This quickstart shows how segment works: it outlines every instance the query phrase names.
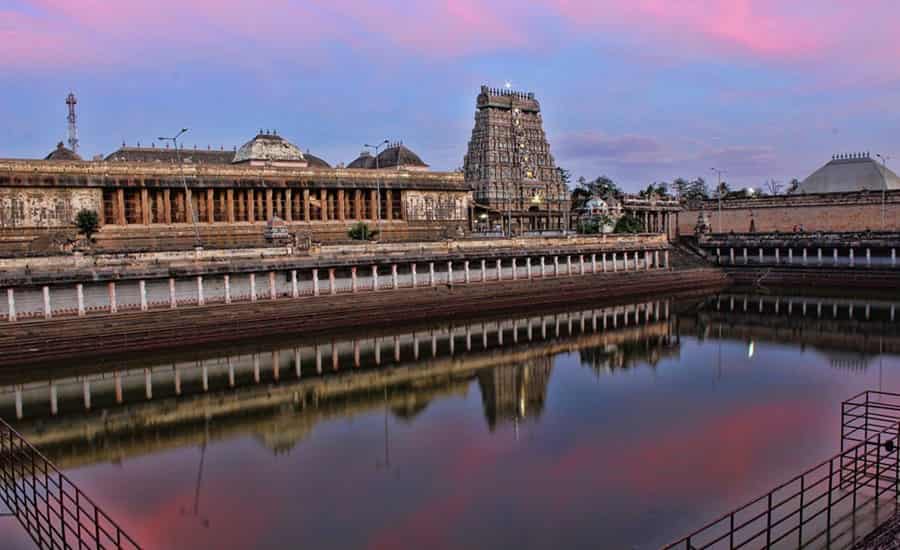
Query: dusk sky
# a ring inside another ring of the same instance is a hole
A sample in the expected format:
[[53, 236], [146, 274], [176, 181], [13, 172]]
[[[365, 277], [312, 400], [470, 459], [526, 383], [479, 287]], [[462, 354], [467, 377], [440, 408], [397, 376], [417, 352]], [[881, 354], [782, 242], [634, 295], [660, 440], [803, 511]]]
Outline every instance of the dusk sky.
[[629, 190], [681, 176], [714, 179], [710, 167], [722, 168], [733, 187], [758, 186], [766, 179], [802, 178], [839, 152], [876, 152], [892, 156], [900, 166], [900, 41], [896, 39], [900, 5], [896, 0], [508, 0], [382, 1], [323, 0], [0, 0], [0, 157], [42, 157], [66, 136], [66, 94], [73, 90], [78, 97], [81, 155], [108, 154], [123, 142], [149, 144], [156, 137], [189, 127], [186, 145], [238, 147], [262, 128], [270, 128], [333, 164], [351, 162], [365, 142], [401, 139], [437, 171], [460, 167], [473, 124], [475, 98], [482, 83], [536, 92], [556, 162], [581, 177], [608, 175]]

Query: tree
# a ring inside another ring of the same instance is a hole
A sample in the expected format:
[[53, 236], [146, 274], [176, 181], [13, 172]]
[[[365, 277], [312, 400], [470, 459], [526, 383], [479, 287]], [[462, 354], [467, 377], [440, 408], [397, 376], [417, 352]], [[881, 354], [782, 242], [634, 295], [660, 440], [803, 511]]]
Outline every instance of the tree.
[[557, 167], [557, 170], [561, 181], [567, 188], [571, 180], [571, 171], [568, 170], [561, 167]]
[[87, 209], [83, 209], [78, 211], [75, 218], [75, 224], [79, 231], [79, 233], [84, 235], [87, 240], [91, 241], [93, 236], [100, 228], [99, 217], [96, 211]]
[[672, 186], [675, 190], [679, 199], [687, 202], [708, 199], [709, 197], [709, 190], [705, 181], [701, 176], [696, 179], [689, 181], [682, 178], [678, 178], [672, 182]]
[[631, 214], [625, 214], [617, 221], [614, 229], [614, 233], [630, 233], [628, 234], [640, 233], [644, 231], [644, 225], [640, 219]]
[[780, 194], [780, 192], [783, 186], [780, 182], [774, 179], [769, 179], [771, 180], [766, 181], [765, 186], [766, 191], [771, 195], [776, 195]]
[[379, 233], [378, 230], [371, 230], [364, 222], [359, 222], [352, 226], [348, 232], [349, 237], [354, 240], [367, 241], [375, 239]]
[[787, 195], [795, 192], [799, 189], [800, 181], [795, 178], [790, 181], [790, 182], [786, 191]]
[[664, 198], [670, 197], [669, 193], [668, 184], [664, 182], [660, 183], [652, 183], [648, 185], [646, 189], [640, 191], [638, 196], [648, 199], [655, 195]]
[[581, 177], [571, 195], [572, 208], [575, 210], [582, 208], [592, 199], [597, 199], [606, 200], [610, 198], [620, 198], [623, 194], [616, 184], [609, 178], [605, 176], [601, 176], [590, 182]]

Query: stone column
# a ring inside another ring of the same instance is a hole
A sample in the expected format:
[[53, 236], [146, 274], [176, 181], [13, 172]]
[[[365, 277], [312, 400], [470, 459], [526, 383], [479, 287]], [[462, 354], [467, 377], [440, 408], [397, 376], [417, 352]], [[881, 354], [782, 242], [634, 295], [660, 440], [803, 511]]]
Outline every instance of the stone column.
[[273, 301], [277, 299], [277, 294], [275, 276], [275, 272], [271, 270], [268, 274], [268, 280], [269, 298]]
[[613, 251], [611, 260], [612, 262], [612, 269], [613, 273], [618, 271], [617, 260], [617, 253]]
[[429, 262], [429, 286], [433, 287], [436, 285], [434, 267], [434, 262]]
[[557, 255], [554, 255], [553, 258], [554, 265], [553, 272], [554, 277], [558, 277], [559, 275], [559, 260]]
[[526, 269], [528, 281], [533, 279], [532, 268], [532, 260], [530, 256], [526, 258]]
[[[664, 253], [664, 260], [665, 264], [664, 267], [667, 268], [669, 267], [669, 250], [665, 250]], [[667, 306], [668, 308], [668, 303]]]
[[329, 221], [328, 202], [328, 193], [327, 189], [320, 189], [319, 196], [321, 208], [320, 211], [320, 217], [321, 221]]
[[566, 255], [567, 271], [567, 276], [572, 276], [572, 260], [571, 255]]
[[410, 266], [411, 272], [412, 287], [415, 288], [417, 287], [417, 272], [416, 263], [412, 263]]
[[487, 278], [486, 273], [486, 260], [482, 258], [481, 263], [481, 281], [482, 283], [486, 282]]
[[758, 251], [759, 261], [760, 264], [764, 263], [764, 252], [763, 248], [760, 247]]
[[256, 302], [257, 300], [255, 274], [250, 272], [249, 276], [250, 298], [251, 302]]
[[345, 193], [343, 189], [338, 189], [337, 194], [337, 217], [339, 221], [344, 221], [346, 216], [345, 209]]
[[818, 265], [822, 266], [823, 262], [823, 257], [822, 250], [821, 248], [817, 248], [817, 255]]
[[78, 316], [82, 317], [86, 315], [85, 301], [84, 298], [83, 284], [80, 283], [76, 285], [77, 304], [78, 312]]
[[[234, 223], [235, 221], [234, 194], [234, 190], [230, 188], [226, 190], [226, 221], [229, 223]], [[166, 215], [168, 219], [168, 211]], [[165, 203], [168, 203], [167, 199]], [[167, 221], [166, 223], [171, 223]]]
[[109, 313], [117, 313], [116, 285], [115, 282], [109, 282], [108, 285], [109, 307]]
[[[299, 298], [299, 288], [298, 281], [297, 270], [291, 270], [291, 294], [292, 298]], [[354, 269], [354, 277], [355, 275], [355, 267]]]
[[392, 209], [393, 201], [393, 194], [392, 190], [386, 190], [385, 193], [385, 218], [388, 222], [393, 220], [393, 207]]
[[50, 295], [49, 286], [42, 286], [43, 304], [43, 313], [45, 319], [52, 319], [52, 311], [50, 299]]
[[804, 266], [808, 265], [808, 262], [807, 249], [805, 246], [802, 250], [802, 265]]
[[836, 247], [833, 251], [833, 262], [834, 266], [838, 265], [839, 256], [839, 252], [837, 248]]
[[452, 285], [453, 283], [453, 278], [452, 261], [448, 261], [447, 263], [448, 277], [448, 285]]
[[357, 266], [353, 266], [351, 269], [351, 293], [358, 293], [357, 272]]
[[735, 255], [734, 248], [732, 247], [729, 248], [730, 263], [733, 265], [735, 264]]
[[897, 263], [896, 249], [892, 247], [891, 252], [891, 265], [892, 267], [896, 267]]
[[311, 205], [310, 200], [310, 192], [308, 188], [304, 188], [302, 192], [303, 210], [303, 221], [307, 222], [311, 221], [311, 216], [310, 209]]
[[[207, 222], [212, 224], [216, 221], [214, 213], [215, 212], [214, 197], [214, 189], [210, 188], [206, 190], [207, 216]], [[271, 198], [271, 190], [268, 190], [269, 196]]]
[[502, 279], [502, 260], [498, 258], [496, 261], [497, 281], [501, 281]]
[[225, 273], [224, 277], [224, 281], [225, 301], [226, 304], [231, 304], [231, 296], [230, 275]]
[[205, 304], [204, 294], [203, 289], [203, 276], [196, 276], [197, 294], [197, 304], [201, 306]]
[[369, 219], [374, 220], [378, 219], [379, 208], [377, 194], [375, 189], [369, 191], [369, 211], [370, 209]]
[[377, 291], [379, 289], [378, 286], [378, 270], [377, 265], [373, 265], [372, 268], [372, 287], [373, 291]]
[[266, 217], [266, 221], [273, 219], [274, 214], [273, 191], [271, 188], [265, 189]]
[[[660, 257], [659, 250], [656, 250], [653, 252], [654, 256], [654, 267], [657, 269], [661, 268], [660, 261]], [[747, 252], [745, 248], [744, 250], [744, 254], [745, 264], [747, 261], [747, 255], [746, 257]]]
[[866, 252], [866, 263], [867, 267], [871, 267], [871, 249], [867, 247]]
[[466, 284], [470, 284], [470, 265], [468, 260], [467, 260], [465, 261], [464, 262], [464, 279]]
[[329, 286], [329, 295], [336, 295], [336, 291], [335, 268], [328, 268]]
[[318, 273], [318, 269], [312, 269], [313, 295], [315, 296], [320, 296], [319, 282]]
[[788, 264], [791, 265], [793, 264], [793, 250], [794, 249], [790, 248], [788, 250]]
[[354, 191], [354, 219], [359, 220], [364, 219], [363, 210], [363, 191], [358, 189]]
[[853, 248], [851, 247], [849, 251], [849, 261], [850, 267], [855, 267], [855, 252]]
[[398, 277], [397, 264], [392, 264], [391, 266], [392, 288], [394, 290], [398, 289]]
[[255, 191], [252, 189], [247, 189], [245, 193], [246, 210], [247, 216], [247, 220], [250, 224], [255, 222], [256, 212]]
[[602, 253], [601, 256], [601, 267], [603, 273], [607, 272], [607, 260], [606, 253]]
[[779, 248], [775, 248], [774, 255], [775, 253], [775, 264], [778, 265], [780, 264], [780, 250]]
[[116, 201], [115, 216], [117, 225], [126, 225], [127, 221], [125, 211], [124, 189], [120, 188], [116, 190]]
[[141, 223], [145, 225], [150, 225], [151, 221], [151, 214], [150, 207], [149, 192], [147, 188], [143, 188], [140, 190], [141, 208]]
[[168, 224], [172, 224], [171, 194], [171, 189], [163, 189], [163, 219], [164, 223]]
[[541, 278], [544, 278], [546, 273], [545, 258], [546, 257], [542, 256], [540, 258], [540, 270]]
[[177, 307], [176, 282], [174, 278], [169, 278], [168, 283], [169, 281], [169, 303], [170, 309], [176, 309]]
[[584, 275], [585, 273], [585, 266], [584, 257], [583, 255], [579, 255], [579, 275]]
[[512, 280], [517, 280], [517, 260], [516, 258], [512, 258], [511, 262], [512, 268]]
[[140, 304], [141, 311], [148, 311], [148, 302], [147, 298], [146, 283], [142, 278], [139, 282]]

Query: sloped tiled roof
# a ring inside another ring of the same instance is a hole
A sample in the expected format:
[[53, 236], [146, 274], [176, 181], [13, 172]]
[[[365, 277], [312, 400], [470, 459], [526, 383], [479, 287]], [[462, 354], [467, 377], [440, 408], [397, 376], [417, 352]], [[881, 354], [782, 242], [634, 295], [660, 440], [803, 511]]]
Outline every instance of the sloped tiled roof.
[[900, 178], [893, 172], [867, 154], [860, 153], [851, 155], [837, 155], [829, 162], [802, 181], [795, 192], [804, 194], [823, 193], [835, 193], [861, 191], [876, 191], [900, 189]]
[[[128, 147], [124, 146], [109, 155], [104, 160], [109, 161], [134, 162], [164, 163], [176, 163], [179, 157], [174, 149], [150, 147]], [[231, 164], [235, 154], [234, 150], [209, 150], [180, 148], [178, 152], [182, 161], [197, 164]]]
[[81, 161], [82, 159], [78, 154], [64, 146], [63, 142], [58, 142], [56, 149], [47, 155], [44, 160], [67, 161]]

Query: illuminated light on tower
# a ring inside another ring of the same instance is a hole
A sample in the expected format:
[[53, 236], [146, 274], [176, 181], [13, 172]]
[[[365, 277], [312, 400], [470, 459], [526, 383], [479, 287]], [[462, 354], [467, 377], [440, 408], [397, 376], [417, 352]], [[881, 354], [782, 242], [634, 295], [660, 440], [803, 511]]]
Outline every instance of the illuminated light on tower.
[[68, 114], [67, 118], [68, 124], [68, 143], [69, 147], [73, 152], [77, 152], [79, 140], [78, 141], [77, 127], [76, 123], [77, 121], [75, 108], [77, 101], [74, 93], [69, 93], [66, 99], [66, 103], [68, 107]]

